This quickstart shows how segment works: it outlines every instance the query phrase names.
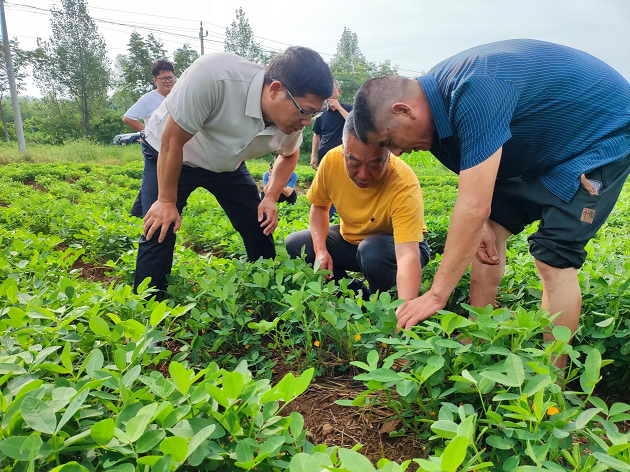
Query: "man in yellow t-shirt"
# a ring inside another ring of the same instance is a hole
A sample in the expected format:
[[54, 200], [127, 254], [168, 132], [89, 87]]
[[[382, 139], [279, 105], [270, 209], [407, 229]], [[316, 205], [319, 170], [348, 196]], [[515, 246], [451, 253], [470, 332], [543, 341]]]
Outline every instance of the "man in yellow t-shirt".
[[[321, 163], [307, 197], [311, 203], [310, 218], [310, 229], [290, 234], [286, 240], [287, 252], [293, 257], [299, 257], [304, 247], [307, 262], [320, 261], [320, 267], [331, 271], [336, 280], [347, 277], [346, 270], [362, 272], [368, 281], [370, 292], [385, 291], [397, 285], [399, 299], [410, 300], [418, 296], [421, 282], [421, 268], [429, 261], [430, 253], [424, 238], [425, 227], [422, 193], [417, 177], [408, 165], [397, 157], [390, 154], [386, 148], [362, 143], [356, 136], [352, 112], [346, 120], [343, 132], [343, 144], [329, 151]], [[333, 203], [341, 219], [341, 224], [329, 227], [328, 210]]]

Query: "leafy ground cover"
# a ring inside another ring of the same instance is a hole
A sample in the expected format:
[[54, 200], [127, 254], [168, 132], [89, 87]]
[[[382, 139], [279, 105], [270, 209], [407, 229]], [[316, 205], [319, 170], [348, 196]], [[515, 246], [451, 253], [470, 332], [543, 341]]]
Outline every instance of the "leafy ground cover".
[[[326, 283], [316, 268], [288, 258], [281, 245], [288, 233], [308, 227], [308, 203], [302, 194], [295, 206], [282, 206], [276, 239], [279, 251], [276, 261], [245, 262], [241, 242], [211, 195], [199, 190], [192, 195], [180, 231], [167, 302], [159, 302], [147, 291], [135, 296], [130, 287], [141, 220], [127, 215], [141, 181], [141, 163], [136, 157], [122, 158], [117, 166], [77, 160], [9, 163], [0, 169], [0, 468], [14, 471], [153, 471], [183, 470], [396, 471], [515, 470], [630, 471], [630, 397], [630, 296], [629, 185], [600, 235], [588, 245], [589, 259], [579, 275], [585, 302], [580, 329], [571, 346], [566, 329], [553, 327], [549, 315], [539, 310], [541, 288], [523, 234], [510, 243], [506, 273], [495, 308], [469, 308], [466, 278], [461, 282], [443, 313], [402, 335], [395, 334], [395, 309], [400, 303], [388, 292], [363, 301], [343, 284]], [[423, 289], [428, 287], [439, 262], [456, 193], [456, 180], [425, 154], [408, 156], [423, 185], [430, 245], [436, 256], [424, 273]], [[562, 352], [571, 356], [565, 389], [551, 359]], [[305, 166], [298, 169], [305, 189], [315, 173]], [[249, 167], [258, 180], [268, 165], [262, 160]], [[553, 328], [557, 341], [544, 345], [541, 332]]]

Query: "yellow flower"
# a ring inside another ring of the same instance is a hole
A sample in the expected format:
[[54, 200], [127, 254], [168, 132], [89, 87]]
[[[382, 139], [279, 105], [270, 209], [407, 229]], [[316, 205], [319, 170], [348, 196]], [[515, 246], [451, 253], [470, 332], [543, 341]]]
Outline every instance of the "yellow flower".
[[387, 344], [384, 342], [382, 342], [382, 344], [383, 348], [387, 348]]
[[250, 345], [248, 344], [246, 344], [245, 347], [245, 349], [249, 349]]
[[354, 338], [355, 341], [359, 341], [361, 339], [361, 335], [357, 333]]
[[434, 415], [435, 417], [436, 413], [435, 411], [431, 411], [430, 413], [433, 417]]
[[197, 292], [197, 287], [195, 287], [197, 286], [193, 287], [193, 292]]
[[314, 345], [315, 347], [319, 347], [320, 346], [320, 342], [316, 340], [315, 342], [314, 340]]
[[252, 311], [252, 309], [247, 309], [247, 312], [251, 313]]
[[558, 408], [554, 406], [547, 408], [547, 415], [550, 416], [557, 414], [560, 412]]

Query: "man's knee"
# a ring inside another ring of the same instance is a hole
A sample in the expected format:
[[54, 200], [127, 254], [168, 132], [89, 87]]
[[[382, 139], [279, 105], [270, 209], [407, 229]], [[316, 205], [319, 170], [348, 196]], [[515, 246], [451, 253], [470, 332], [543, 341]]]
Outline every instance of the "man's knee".
[[555, 267], [540, 260], [535, 258], [535, 263], [540, 277], [544, 285], [560, 285], [569, 282], [577, 282], [578, 269], [574, 267]]
[[[357, 248], [357, 259], [364, 272], [372, 272], [391, 269], [392, 264], [395, 268], [395, 255], [393, 252], [393, 237], [390, 242], [388, 239], [377, 236], [372, 236], [362, 241]], [[392, 248], [388, 247], [391, 241]]]
[[[303, 233], [304, 231], [292, 233], [285, 238], [285, 245], [288, 253], [291, 258], [300, 258], [303, 248], [306, 252], [307, 248], [308, 241]], [[308, 235], [310, 238], [310, 231]]]

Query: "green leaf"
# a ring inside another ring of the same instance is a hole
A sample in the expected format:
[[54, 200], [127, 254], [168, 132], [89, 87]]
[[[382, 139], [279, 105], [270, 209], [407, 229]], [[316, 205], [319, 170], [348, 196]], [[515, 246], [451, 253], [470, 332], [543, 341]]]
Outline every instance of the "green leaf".
[[429, 379], [432, 375], [438, 371], [443, 367], [445, 362], [443, 357], [439, 356], [431, 356], [427, 361], [427, 365], [424, 366], [422, 370], [420, 375], [423, 380]]
[[43, 442], [39, 434], [33, 433], [23, 442], [21, 449], [21, 451], [26, 451], [29, 455], [29, 459], [34, 459], [42, 446]]
[[89, 472], [87, 468], [75, 461], [72, 461], [54, 468], [49, 472]]
[[601, 410], [600, 408], [591, 408], [583, 411], [576, 419], [575, 424], [576, 429], [580, 430], [584, 428]]
[[300, 413], [296, 412], [292, 412], [290, 415], [291, 420], [290, 427], [290, 431], [292, 436], [296, 439], [300, 436], [303, 431], [304, 425], [304, 418]]
[[167, 454], [163, 456], [156, 462], [155, 462], [151, 469], [151, 472], [170, 472], [171, 458], [170, 454]]
[[[169, 372], [177, 390], [184, 395], [186, 395], [190, 388], [191, 384], [191, 379], [193, 375], [193, 371], [186, 369], [181, 363], [174, 361], [169, 364]], [[175, 455], [172, 455], [173, 459], [177, 460]]]
[[98, 316], [92, 316], [89, 321], [89, 326], [92, 331], [97, 335], [103, 337], [109, 337], [111, 333], [107, 322]]
[[306, 391], [311, 382], [315, 372], [314, 368], [310, 368], [305, 371], [298, 377], [296, 382], [295, 387], [293, 394], [294, 398], [299, 396]]
[[606, 454], [598, 452], [594, 452], [593, 454], [597, 460], [606, 465], [618, 471], [625, 472], [630, 472], [630, 464], [627, 463], [615, 458], [611, 457]]
[[520, 384], [516, 381], [508, 377], [504, 374], [498, 372], [490, 371], [483, 371], [479, 373], [483, 377], [508, 387], [518, 387]]
[[503, 450], [507, 450], [511, 449], [516, 442], [516, 440], [511, 439], [499, 436], [489, 436], [486, 440], [487, 444], [495, 448]]
[[165, 431], [158, 429], [154, 429], [145, 432], [138, 440], [135, 445], [136, 452], [141, 454], [149, 451], [153, 449], [165, 436]]
[[343, 466], [351, 472], [376, 472], [371, 462], [366, 457], [359, 453], [350, 449], [340, 448], [338, 451], [339, 458]]
[[241, 393], [243, 389], [244, 385], [244, 380], [242, 374], [238, 372], [228, 372], [223, 375], [223, 391], [226, 396], [230, 399], [236, 399]]
[[600, 378], [600, 370], [602, 361], [600, 352], [596, 349], [592, 348], [586, 358], [584, 366], [584, 370], [580, 378], [580, 384], [583, 391], [588, 394], [592, 393], [596, 385]]
[[61, 354], [61, 362], [64, 367], [69, 371], [72, 372], [73, 368], [72, 362], [71, 359], [71, 346], [70, 342], [66, 342]]
[[153, 311], [150, 316], [150, 325], [155, 328], [167, 315], [166, 307], [166, 302], [160, 302]]
[[116, 349], [114, 353], [114, 362], [119, 371], [123, 371], [126, 367], [127, 366], [126, 357], [126, 352], [122, 347], [117, 349]]
[[29, 396], [22, 401], [21, 410], [22, 417], [29, 427], [37, 431], [48, 434], [54, 434], [57, 423], [56, 416], [52, 409], [42, 401], [32, 396]]
[[561, 342], [566, 343], [571, 339], [571, 331], [568, 327], [564, 326], [555, 326], [552, 331], [552, 333], [555, 339]]
[[441, 469], [445, 472], [455, 472], [462, 463], [466, 455], [468, 440], [465, 436], [458, 436], [453, 439], [450, 442], [444, 450], [440, 458]]
[[90, 429], [90, 434], [96, 443], [102, 446], [106, 445], [110, 442], [114, 435], [115, 423], [112, 418], [108, 418], [94, 424]]
[[152, 418], [152, 416], [148, 414], [139, 414], [128, 421], [126, 427], [126, 433], [131, 443], [138, 440], [144, 433]]
[[396, 372], [392, 370], [384, 368], [378, 368], [366, 374], [362, 374], [359, 376], [365, 376], [369, 379], [375, 380], [383, 383], [394, 382], [402, 380], [401, 376]]
[[313, 457], [307, 454], [303, 453], [298, 453], [292, 457], [289, 467], [289, 472], [321, 472], [323, 468]]
[[88, 388], [82, 387], [86, 389], [76, 395], [75, 397], [70, 403], [58, 423], [57, 426], [56, 432], [59, 432], [63, 426], [67, 423], [83, 404], [88, 395], [90, 390]]
[[457, 424], [452, 421], [444, 420], [438, 420], [430, 426], [431, 430], [435, 432], [439, 436], [446, 439], [452, 439], [456, 437], [458, 428]]
[[520, 357], [514, 354], [510, 354], [505, 360], [505, 364], [506, 374], [516, 382], [518, 387], [524, 383], [525, 375], [523, 363]]
[[630, 405], [626, 403], [620, 402], [616, 403], [615, 403], [610, 407], [609, 416], [615, 416], [630, 410]]
[[164, 439], [160, 444], [160, 450], [165, 454], [170, 454], [173, 459], [177, 462], [182, 463], [186, 459], [188, 452], [188, 443], [186, 439], [182, 437], [175, 436], [171, 436]]
[[84, 370], [90, 377], [94, 378], [94, 371], [102, 369], [104, 362], [104, 357], [102, 353], [99, 349], [95, 349], [90, 352], [82, 365], [80, 369], [79, 374]]
[[193, 454], [198, 447], [207, 439], [212, 435], [216, 428], [216, 425], [212, 424], [205, 427], [196, 433], [191, 440], [188, 448], [187, 457]]
[[0, 441], [0, 452], [1, 452], [12, 459], [20, 461], [28, 461], [30, 457], [29, 455], [29, 451], [22, 448], [23, 444], [27, 440], [27, 436], [13, 436]]

